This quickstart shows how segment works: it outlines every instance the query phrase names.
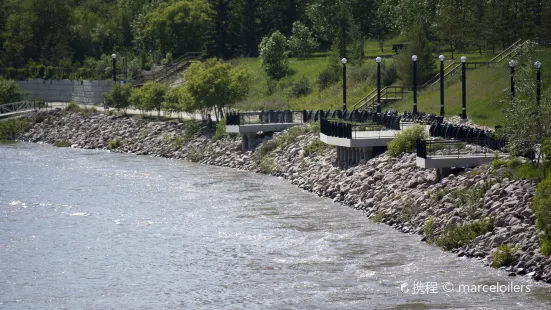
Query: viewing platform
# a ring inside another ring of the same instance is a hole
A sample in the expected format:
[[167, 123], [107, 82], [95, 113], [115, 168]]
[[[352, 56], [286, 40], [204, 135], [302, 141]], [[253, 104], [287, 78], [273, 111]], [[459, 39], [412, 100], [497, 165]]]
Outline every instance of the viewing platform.
[[265, 134], [272, 134], [275, 132], [280, 132], [294, 126], [300, 125], [308, 121], [308, 112], [304, 111], [292, 111], [288, 110], [278, 111], [271, 111], [247, 112], [231, 112], [226, 114], [226, 132], [240, 134], [242, 138], [242, 151], [246, 151], [254, 149], [254, 144], [257, 133], [261, 132]]
[[320, 140], [327, 144], [337, 146], [337, 162], [340, 164], [356, 164], [362, 161], [368, 160], [377, 155], [386, 151], [387, 145], [400, 133], [405, 129], [417, 125], [423, 125], [428, 135], [430, 128], [427, 120], [423, 120], [424, 115], [420, 114], [417, 119], [411, 115], [403, 115], [391, 114], [371, 113], [367, 115], [363, 114], [358, 118], [349, 121], [337, 119], [322, 119], [320, 122]]
[[416, 164], [418, 167], [436, 169], [436, 175], [438, 180], [451, 174], [452, 168], [473, 168], [491, 162], [496, 156], [501, 158], [510, 156], [506, 152], [506, 143], [492, 138], [480, 139], [473, 139], [451, 140], [417, 140], [416, 145], [417, 153]]

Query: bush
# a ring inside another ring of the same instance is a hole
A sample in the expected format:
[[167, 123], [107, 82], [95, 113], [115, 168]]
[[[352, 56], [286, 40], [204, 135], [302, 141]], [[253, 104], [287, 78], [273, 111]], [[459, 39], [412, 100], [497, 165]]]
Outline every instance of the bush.
[[341, 67], [336, 59], [331, 58], [328, 63], [325, 69], [319, 73], [317, 80], [317, 85], [320, 90], [326, 89], [328, 87], [340, 81], [342, 72], [341, 71]]
[[331, 149], [332, 147], [331, 145], [327, 144], [316, 138], [316, 139], [309, 144], [306, 148], [304, 154], [306, 156], [321, 154], [325, 152], [325, 151]]
[[465, 245], [471, 244], [477, 236], [482, 235], [488, 232], [493, 230], [493, 219], [485, 219], [487, 220], [476, 221], [469, 224], [465, 224], [461, 226], [455, 225], [450, 225], [446, 227], [444, 233], [439, 237], [434, 239], [435, 244], [445, 249], [446, 250], [450, 250], [461, 247]]
[[21, 101], [21, 98], [26, 94], [21, 91], [19, 85], [13, 80], [7, 80], [0, 77], [0, 104], [4, 104], [9, 103]]
[[259, 172], [263, 174], [271, 174], [277, 172], [277, 168], [274, 161], [272, 157], [269, 156], [262, 159], [259, 165]]
[[[367, 83], [373, 75], [372, 70], [372, 69], [369, 64], [363, 64], [359, 66], [352, 66], [350, 69], [350, 79], [355, 82], [358, 83]], [[376, 81], [376, 69], [375, 72], [375, 77], [374, 81]]]
[[80, 113], [78, 112], [83, 113], [84, 111], [85, 110], [81, 108], [80, 105], [74, 102], [70, 102], [63, 110], [63, 111], [67, 112]]
[[424, 232], [424, 236], [426, 240], [427, 244], [428, 242], [429, 244], [434, 242], [434, 220], [432, 217], [428, 217], [425, 223]]
[[511, 265], [514, 261], [514, 255], [518, 249], [518, 247], [514, 247], [511, 243], [506, 245], [502, 245], [498, 246], [496, 251], [493, 254], [493, 261], [490, 267], [497, 268], [504, 266], [508, 266]]
[[57, 140], [59, 141], [55, 141], [54, 145], [57, 147], [70, 147], [71, 145], [71, 143], [69, 141], [65, 140]]
[[104, 95], [105, 100], [105, 104], [110, 107], [114, 108], [118, 110], [123, 110], [126, 114], [126, 110], [130, 105], [130, 96], [131, 98], [133, 88], [131, 84], [128, 83], [124, 85], [115, 84], [109, 92]]
[[114, 139], [109, 141], [107, 147], [109, 150], [113, 150], [118, 148], [122, 146], [123, 145], [122, 140], [118, 139], [120, 138], [116, 138]]
[[416, 140], [421, 139], [427, 139], [427, 134], [424, 127], [420, 125], [415, 125], [415, 126], [404, 129], [401, 133], [397, 134], [395, 138], [388, 145], [388, 152], [389, 156], [394, 157], [398, 156], [404, 152], [412, 152], [415, 150]]
[[20, 134], [27, 131], [31, 127], [27, 120], [23, 119], [18, 119], [10, 118], [10, 119], [0, 122], [0, 140], [13, 140], [17, 139]]
[[551, 255], [551, 177], [549, 177], [537, 186], [536, 194], [532, 201], [531, 208], [536, 217], [536, 227], [539, 232], [539, 237], [541, 246], [540, 253], [544, 255]]
[[288, 45], [290, 49], [293, 56], [299, 58], [305, 58], [310, 57], [312, 52], [318, 45], [316, 41], [313, 37], [311, 30], [299, 21], [294, 21], [292, 29], [292, 34], [288, 41]]
[[282, 149], [284, 149], [289, 145], [295, 142], [298, 137], [309, 132], [311, 128], [304, 126], [294, 126], [285, 131], [275, 139], [278, 146]]
[[223, 118], [217, 123], [215, 133], [212, 138], [212, 141], [216, 141], [222, 139], [227, 136], [226, 129], [226, 120], [227, 119]]
[[382, 86], [387, 86], [391, 85], [397, 80], [398, 76], [396, 66], [394, 62], [391, 62], [389, 65], [385, 66], [385, 68], [381, 75], [382, 75], [381, 79]]
[[306, 76], [302, 76], [300, 79], [291, 83], [289, 88], [288, 89], [288, 95], [293, 98], [297, 98], [310, 94], [311, 90], [310, 82], [308, 78]]
[[278, 145], [276, 141], [274, 140], [269, 140], [262, 143], [262, 144], [255, 152], [253, 156], [253, 160], [258, 164], [260, 164], [265, 157], [270, 153], [276, 149], [277, 149]]
[[270, 78], [279, 79], [285, 76], [289, 70], [289, 64], [287, 48], [287, 41], [284, 35], [278, 31], [274, 31], [269, 37], [264, 37], [259, 46], [260, 55], [259, 56], [262, 66], [264, 70]]
[[185, 142], [192, 140], [200, 132], [202, 127], [200, 122], [195, 120], [187, 120], [184, 126], [184, 131], [183, 138]]
[[372, 220], [376, 223], [380, 223], [383, 219], [384, 216], [382, 211], [378, 211], [372, 218]]

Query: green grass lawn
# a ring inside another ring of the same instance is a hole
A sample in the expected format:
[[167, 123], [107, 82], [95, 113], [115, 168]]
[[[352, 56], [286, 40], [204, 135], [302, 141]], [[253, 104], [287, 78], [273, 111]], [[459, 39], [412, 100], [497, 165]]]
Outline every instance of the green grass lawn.
[[[317, 53], [315, 57], [303, 60], [291, 58], [290, 63], [291, 74], [278, 82], [270, 82], [268, 77], [262, 69], [258, 58], [244, 58], [232, 60], [233, 62], [244, 66], [251, 72], [250, 92], [246, 100], [237, 104], [236, 108], [242, 110], [295, 109], [293, 110], [338, 109], [342, 108], [342, 82], [339, 82], [321, 91], [316, 84], [319, 73], [327, 67], [329, 57], [327, 53]], [[467, 73], [467, 113], [469, 118], [479, 124], [493, 127], [502, 123], [503, 109], [508, 104], [510, 79], [508, 64], [504, 61], [500, 64], [489, 68], [469, 69]], [[347, 65], [348, 73], [347, 84], [347, 97], [348, 109], [352, 109], [354, 104], [368, 93], [375, 89], [375, 82], [372, 77], [376, 69], [375, 61], [366, 60], [367, 67], [362, 73], [352, 65]], [[461, 90], [460, 73], [447, 80], [445, 94], [446, 116], [460, 115], [461, 111]], [[438, 85], [434, 88], [421, 91], [418, 96], [419, 111], [439, 114], [440, 106], [440, 95]], [[289, 85], [304, 77], [308, 79], [311, 91], [308, 95], [293, 99], [288, 93]], [[542, 77], [544, 88], [551, 79], [551, 50], [546, 50], [536, 54], [535, 58], [543, 62]], [[488, 61], [495, 56], [488, 52], [481, 55], [476, 52], [467, 54], [455, 53], [456, 62], [462, 55], [467, 55], [468, 61]], [[400, 102], [395, 103], [393, 107], [399, 111], [412, 111], [412, 95], [408, 95]], [[367, 40], [365, 48], [367, 53], [375, 55], [381, 51], [376, 42]], [[385, 42], [385, 52], [395, 53], [391, 50], [392, 44], [403, 42], [398, 38]], [[444, 54], [449, 61], [452, 55]], [[385, 58], [386, 63], [394, 60]], [[434, 61], [438, 63], [437, 54]]]

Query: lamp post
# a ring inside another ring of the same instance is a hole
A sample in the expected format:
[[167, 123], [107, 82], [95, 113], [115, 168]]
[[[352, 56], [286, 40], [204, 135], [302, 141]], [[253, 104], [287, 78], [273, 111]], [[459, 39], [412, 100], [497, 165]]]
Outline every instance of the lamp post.
[[511, 100], [513, 100], [515, 96], [515, 80], [514, 82], [515, 70], [516, 64], [517, 64], [515, 60], [510, 60], [509, 63], [510, 71], [511, 75], [510, 73], [511, 94]]
[[445, 112], [444, 105], [444, 64], [445, 56], [441, 54], [438, 58], [440, 62], [440, 116], [444, 117]]
[[537, 103], [538, 107], [540, 105], [541, 97], [541, 70], [542, 64], [540, 61], [536, 61], [534, 65], [537, 70], [536, 78], [537, 80], [537, 93], [536, 95]]
[[417, 55], [413, 55], [412, 57], [413, 65], [413, 91], [414, 95], [413, 100], [413, 113], [416, 114], [418, 113], [417, 106], [417, 62], [418, 58]]
[[127, 60], [126, 56], [123, 56], [123, 83], [125, 84], [127, 80]]
[[382, 58], [380, 57], [376, 57], [377, 67], [377, 112], [380, 113], [381, 111], [381, 66]]
[[118, 56], [114, 53], [113, 55], [112, 53], [112, 59], [113, 59], [112, 63], [113, 67], [113, 81], [116, 82], [116, 56]]
[[343, 65], [343, 104], [343, 111], [345, 111], [347, 110], [346, 97], [346, 66], [347, 60], [346, 58], [342, 58], [341, 62]]
[[468, 119], [467, 118], [466, 103], [466, 63], [467, 59], [464, 55], [460, 58], [462, 65], [462, 114], [461, 118], [464, 120]]

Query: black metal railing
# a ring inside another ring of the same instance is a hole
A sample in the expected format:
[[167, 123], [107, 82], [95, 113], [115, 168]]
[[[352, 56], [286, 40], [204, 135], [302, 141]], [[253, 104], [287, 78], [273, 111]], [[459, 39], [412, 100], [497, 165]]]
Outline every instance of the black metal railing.
[[507, 145], [505, 141], [503, 141], [487, 138], [478, 139], [474, 137], [473, 139], [451, 140], [424, 140], [418, 139], [416, 142], [416, 147], [417, 157], [424, 158], [432, 157], [436, 156], [457, 157], [473, 155], [493, 156], [495, 152], [507, 152]]
[[258, 124], [265, 124], [288, 123], [303, 123], [308, 121], [304, 116], [304, 111], [299, 111], [283, 110], [279, 111], [269, 110], [270, 111], [248, 112], [230, 112], [226, 114], [226, 125], [235, 125]]

